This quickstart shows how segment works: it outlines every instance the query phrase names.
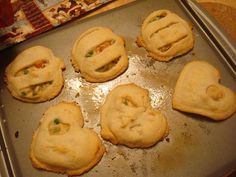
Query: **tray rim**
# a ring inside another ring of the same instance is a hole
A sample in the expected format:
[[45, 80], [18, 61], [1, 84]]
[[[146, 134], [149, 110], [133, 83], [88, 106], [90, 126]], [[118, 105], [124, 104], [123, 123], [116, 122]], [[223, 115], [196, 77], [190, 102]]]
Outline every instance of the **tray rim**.
[[[190, 7], [184, 6], [188, 3], [189, 6], [193, 1], [191, 0], [177, 0], [175, 1], [179, 2], [187, 14], [187, 16], [191, 18], [192, 20], [196, 22], [196, 24], [204, 34], [204, 37], [208, 37], [207, 38], [212, 45], [214, 46], [216, 51], [218, 51], [221, 56], [221, 59], [225, 59], [224, 60], [227, 64], [228, 68], [230, 69], [233, 74], [233, 78], [236, 79], [236, 72], [229, 61], [233, 62], [233, 64], [236, 64], [236, 62], [230, 60], [234, 59], [230, 56], [230, 51], [224, 48], [217, 48], [219, 47], [218, 45], [224, 44], [225, 41], [227, 44], [227, 40], [226, 42], [225, 39], [226, 38], [220, 39], [222, 43], [220, 43], [216, 45], [214, 45], [215, 40], [218, 41], [218, 34], [213, 35], [213, 41], [211, 37], [212, 36], [207, 36], [210, 35], [203, 30], [208, 29], [207, 22], [203, 22], [204, 20], [203, 18], [202, 20], [200, 14], [197, 13], [188, 9]], [[8, 173], [7, 177], [9, 176], [16, 177], [16, 168], [14, 164], [13, 166], [11, 154], [9, 151], [9, 150], [13, 152], [14, 153], [7, 145], [8, 143], [6, 131], [7, 131], [4, 127], [2, 122], [3, 118], [2, 114], [0, 114], [0, 141], [2, 141], [4, 143], [4, 147], [0, 146], [0, 149], [4, 155], [4, 159], [6, 164], [5, 170], [6, 169]], [[185, 5], [181, 4], [185, 1]], [[194, 19], [198, 16], [198, 20]], [[2, 175], [0, 170], [0, 176]], [[191, 15], [193, 13], [196, 15]], [[220, 27], [219, 30], [221, 31]], [[235, 163], [232, 164], [236, 164], [236, 161]], [[225, 54], [226, 52], [226, 56]]]
[[220, 55], [231, 72], [232, 76], [236, 81], [236, 42], [234, 42], [229, 38], [227, 34], [223, 29], [209, 13], [204, 9], [200, 5], [196, 0], [177, 0], [177, 1], [183, 8], [188, 15], [195, 23], [207, 39]]

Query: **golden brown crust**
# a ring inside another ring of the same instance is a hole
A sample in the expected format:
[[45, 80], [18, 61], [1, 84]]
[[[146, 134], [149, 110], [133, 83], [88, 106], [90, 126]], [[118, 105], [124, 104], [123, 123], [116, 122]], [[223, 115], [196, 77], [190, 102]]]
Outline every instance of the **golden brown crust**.
[[175, 57], [179, 56], [184, 54], [193, 48], [194, 43], [194, 39], [192, 31], [192, 25], [190, 25], [181, 18], [175, 14], [167, 10], [159, 10], [151, 13], [144, 21], [142, 25], [141, 34], [137, 38], [136, 42], [139, 47], [144, 47], [148, 52], [151, 57], [159, 61], [168, 61]]
[[[84, 173], [88, 171], [96, 165], [101, 159], [105, 151], [105, 148], [101, 141], [98, 137], [96, 133], [89, 129], [82, 128], [83, 124], [83, 118], [80, 110], [78, 106], [74, 103], [69, 103], [63, 102], [49, 108], [45, 113], [43, 117], [40, 122], [39, 128], [35, 131], [33, 135], [32, 140], [30, 151], [30, 158], [33, 166], [36, 168], [58, 173], [64, 173], [70, 176], [79, 175]], [[52, 126], [59, 126], [61, 123], [71, 127], [65, 131], [62, 131], [62, 126], [59, 132], [55, 131], [49, 131], [49, 129], [53, 120], [52, 117], [57, 117], [57, 121], [61, 120], [55, 125]], [[64, 112], [64, 116], [60, 114]], [[85, 145], [87, 147], [81, 147]], [[45, 151], [47, 153], [45, 156]], [[59, 114], [61, 115], [59, 118]]]
[[27, 102], [37, 103], [46, 101], [51, 99], [58, 95], [61, 92], [64, 82], [62, 70], [65, 69], [65, 65], [62, 60], [54, 56], [51, 50], [45, 47], [41, 46], [35, 46], [25, 50], [18, 55], [7, 67], [5, 73], [5, 77], [4, 79], [10, 92], [12, 96], [22, 101]]
[[101, 137], [115, 144], [120, 144], [125, 145], [132, 148], [145, 148], [150, 147], [154, 145], [159, 141], [163, 139], [167, 135], [169, 131], [167, 121], [163, 114], [158, 110], [152, 108], [150, 104], [150, 100], [148, 95], [148, 91], [133, 84], [127, 84], [118, 86], [110, 92], [105, 101], [100, 111], [101, 123]]
[[88, 82], [104, 82], [113, 79], [123, 73], [127, 69], [128, 65], [128, 60], [124, 46], [125, 44], [123, 39], [115, 34], [109, 29], [104, 27], [93, 27], [81, 34], [74, 44], [72, 51], [71, 62], [76, 72], [81, 72], [81, 76], [85, 78]]
[[[97, 164], [98, 164], [101, 159], [102, 159], [103, 155], [104, 154], [106, 150], [104, 145], [100, 144], [99, 150], [97, 151], [95, 156], [93, 160], [85, 167], [77, 170], [69, 170], [58, 168], [48, 165], [42, 163], [36, 159], [34, 155], [32, 150], [30, 150], [30, 159], [32, 163], [33, 167], [44, 170], [57, 173], [66, 174], [70, 176], [73, 176], [80, 175], [87, 172]], [[34, 140], [37, 133], [35, 131], [32, 138], [34, 142]]]
[[208, 63], [204, 61], [192, 61], [185, 65], [177, 81], [174, 93], [172, 102], [173, 108], [186, 112], [194, 113], [202, 115], [210, 118], [214, 120], [223, 120], [229, 118], [236, 110], [236, 96], [234, 92], [228, 88], [223, 86], [224, 85], [219, 84], [220, 77], [220, 73], [213, 66]]

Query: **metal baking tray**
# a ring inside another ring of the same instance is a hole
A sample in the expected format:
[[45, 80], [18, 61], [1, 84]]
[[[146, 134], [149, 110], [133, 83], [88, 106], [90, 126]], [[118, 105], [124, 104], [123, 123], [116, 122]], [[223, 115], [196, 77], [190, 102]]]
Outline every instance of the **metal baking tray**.
[[[104, 141], [107, 151], [98, 165], [82, 176], [86, 177], [91, 176], [98, 177], [102, 176], [117, 177], [152, 177], [156, 176], [167, 177], [221, 177], [236, 167], [236, 114], [224, 121], [218, 122], [212, 121], [202, 116], [180, 112], [172, 109], [171, 102], [173, 92], [179, 73], [185, 64], [193, 60], [206, 60], [218, 69], [221, 74], [221, 83], [235, 91], [236, 87], [234, 68], [227, 61], [234, 58], [221, 44], [213, 45], [215, 40], [219, 42], [221, 38], [215, 38], [202, 21], [189, 4], [189, 1], [158, 0], [143, 0], [85, 19], [78, 19], [5, 50], [0, 52], [1, 79], [0, 92], [1, 116], [1, 127], [0, 141], [1, 149], [0, 164], [1, 176], [6, 177], [59, 177], [64, 175], [38, 170], [33, 168], [29, 159], [29, 149], [33, 132], [38, 126], [39, 121], [46, 109], [50, 106], [62, 101], [75, 101], [80, 104], [85, 120], [85, 126], [94, 129], [98, 134], [100, 130], [99, 121], [99, 109], [111, 89], [118, 85], [132, 82], [149, 90], [153, 108], [158, 108], [166, 115], [170, 128], [170, 132], [167, 138], [153, 147], [146, 149], [131, 149], [124, 146], [116, 146]], [[21, 51], [35, 45], [41, 45], [51, 48], [57, 57], [63, 58], [66, 64], [66, 69], [64, 73], [65, 82], [64, 87], [59, 96], [52, 100], [47, 102], [36, 104], [25, 103], [15, 99], [9, 93], [3, 80], [5, 68]], [[82, 79], [79, 73], [75, 73], [70, 62], [70, 54], [73, 43], [80, 34], [87, 29], [96, 26], [105, 26], [110, 28], [125, 39], [127, 52], [129, 59], [129, 67], [127, 71], [112, 81], [101, 83], [89, 83]], [[185, 55], [174, 59], [169, 62], [158, 62], [147, 56], [147, 52], [142, 48], [138, 48], [135, 41], [139, 33], [143, 19], [151, 12], [160, 9], [168, 9], [175, 12], [180, 16], [193, 24], [195, 39], [194, 49]]]

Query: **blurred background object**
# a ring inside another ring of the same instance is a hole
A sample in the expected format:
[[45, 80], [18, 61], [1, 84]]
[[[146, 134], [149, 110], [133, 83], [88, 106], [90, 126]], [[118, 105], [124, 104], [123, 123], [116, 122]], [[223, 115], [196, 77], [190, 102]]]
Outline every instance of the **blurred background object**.
[[84, 17], [85, 18], [101, 13], [107, 11], [121, 6], [135, 1], [137, 0], [117, 0], [115, 1], [114, 1], [110, 3], [95, 11], [89, 14]]
[[10, 0], [0, 0], [0, 28], [2, 27], [11, 26], [9, 25], [13, 24], [14, 20], [13, 8], [12, 8]]
[[236, 21], [236, 0], [197, 0], [201, 6], [207, 10], [211, 16], [213, 16], [215, 19], [230, 36], [236, 43], [236, 29], [235, 25]]
[[90, 11], [94, 11], [102, 7], [110, 2], [116, 0], [0, 0], [0, 24], [1, 22], [0, 31], [0, 50], [4, 49], [7, 47], [23, 41], [32, 37], [40, 34], [56, 27], [76, 18], [87, 15]]

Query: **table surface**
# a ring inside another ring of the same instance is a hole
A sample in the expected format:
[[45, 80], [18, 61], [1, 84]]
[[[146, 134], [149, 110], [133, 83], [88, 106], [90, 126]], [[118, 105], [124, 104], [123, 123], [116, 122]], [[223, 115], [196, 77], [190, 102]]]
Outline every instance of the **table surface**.
[[235, 25], [236, 17], [236, 1], [234, 0], [197, 0], [209, 13], [209, 14], [213, 16], [216, 20], [223, 28], [229, 35], [234, 42], [236, 42], [236, 29], [234, 23]]

